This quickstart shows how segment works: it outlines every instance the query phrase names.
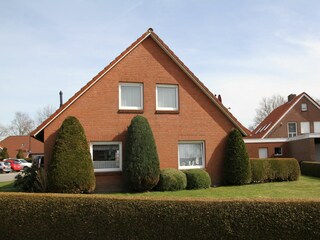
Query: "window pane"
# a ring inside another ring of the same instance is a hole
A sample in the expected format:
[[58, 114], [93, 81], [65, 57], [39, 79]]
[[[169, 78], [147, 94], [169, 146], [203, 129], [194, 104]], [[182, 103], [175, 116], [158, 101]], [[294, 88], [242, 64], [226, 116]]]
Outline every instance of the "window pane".
[[179, 151], [179, 165], [183, 167], [184, 166], [203, 166], [203, 144], [201, 143], [179, 143], [178, 149]]
[[118, 143], [113, 145], [93, 145], [93, 164], [95, 169], [115, 168], [119, 168], [120, 166], [120, 151]]
[[296, 123], [288, 123], [288, 137], [293, 137], [297, 136], [297, 132]]
[[173, 110], [178, 109], [177, 94], [177, 86], [157, 86], [157, 108], [161, 109], [166, 109]]
[[141, 95], [141, 86], [137, 86], [123, 85], [121, 87], [121, 107], [131, 107], [142, 108]]
[[301, 134], [310, 133], [310, 123], [308, 122], [301, 122]]
[[314, 122], [314, 133], [320, 133], [320, 122]]

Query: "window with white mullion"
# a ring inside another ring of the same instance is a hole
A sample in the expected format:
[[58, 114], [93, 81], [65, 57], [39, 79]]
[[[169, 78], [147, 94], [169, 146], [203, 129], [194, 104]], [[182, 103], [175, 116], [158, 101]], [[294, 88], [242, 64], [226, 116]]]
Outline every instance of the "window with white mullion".
[[185, 141], [183, 142], [179, 142], [178, 147], [178, 153], [179, 169], [185, 169], [204, 168], [205, 166], [205, 157], [204, 142], [202, 141]]
[[171, 111], [178, 110], [178, 86], [176, 85], [157, 85], [156, 88], [156, 109], [159, 110], [167, 110]]
[[288, 135], [289, 139], [290, 137], [294, 137], [297, 136], [297, 126], [296, 122], [289, 122], [288, 125]]
[[143, 85], [139, 83], [120, 83], [119, 88], [119, 109], [130, 110], [142, 110], [143, 108]]

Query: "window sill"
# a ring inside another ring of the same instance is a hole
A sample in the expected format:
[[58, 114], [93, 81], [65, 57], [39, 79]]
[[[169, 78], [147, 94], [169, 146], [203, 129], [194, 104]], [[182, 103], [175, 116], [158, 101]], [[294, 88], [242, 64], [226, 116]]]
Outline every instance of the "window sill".
[[179, 114], [179, 110], [156, 110], [155, 113], [158, 114]]
[[141, 110], [130, 110], [120, 109], [119, 108], [118, 113], [133, 114], [143, 114], [144, 110], [143, 109]]
[[97, 176], [109, 176], [118, 175], [122, 175], [122, 171], [121, 170], [117, 170], [115, 171], [111, 171], [99, 172], [101, 171], [97, 172], [95, 172], [93, 173]]

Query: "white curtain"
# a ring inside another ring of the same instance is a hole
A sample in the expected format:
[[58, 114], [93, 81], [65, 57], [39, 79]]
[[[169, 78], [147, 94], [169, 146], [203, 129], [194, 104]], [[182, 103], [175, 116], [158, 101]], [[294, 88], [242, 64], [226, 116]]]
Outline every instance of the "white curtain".
[[141, 100], [141, 87], [139, 86], [121, 86], [121, 106], [126, 107], [142, 107]]
[[301, 122], [301, 134], [310, 133], [310, 122]]
[[176, 97], [177, 92], [175, 87], [159, 87], [159, 86], [157, 87], [158, 107], [163, 108], [177, 108], [177, 104]]
[[179, 143], [179, 156], [180, 166], [187, 166], [198, 165], [202, 165], [203, 148], [202, 143]]

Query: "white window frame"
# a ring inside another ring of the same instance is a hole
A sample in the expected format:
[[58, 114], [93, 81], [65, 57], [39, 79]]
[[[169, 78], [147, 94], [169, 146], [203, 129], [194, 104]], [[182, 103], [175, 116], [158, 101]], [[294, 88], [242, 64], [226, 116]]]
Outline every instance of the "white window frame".
[[[144, 106], [143, 97], [143, 84], [141, 83], [127, 83], [121, 82], [123, 83], [119, 83], [119, 109], [122, 110], [143, 110], [143, 104]], [[126, 86], [139, 87], [140, 89], [140, 96], [141, 106], [122, 106], [121, 98], [122, 94], [121, 88], [122, 86]]]
[[[301, 122], [300, 125], [301, 134], [306, 134], [310, 133], [310, 122]], [[308, 130], [304, 131], [306, 127], [306, 129]]]
[[[162, 84], [157, 84], [156, 87], [156, 110], [165, 111], [178, 111], [179, 109], [179, 94], [178, 85]], [[163, 88], [173, 88], [175, 89], [176, 97], [175, 102], [176, 100], [176, 106], [175, 108], [171, 107], [159, 107], [158, 104], [158, 87]]]
[[[294, 137], [297, 136], [297, 123], [295, 122], [288, 122], [287, 127], [288, 134], [288, 138]], [[296, 131], [294, 132], [289, 132], [289, 124], [295, 124], [295, 127]]]
[[301, 106], [301, 111], [304, 112], [308, 111], [308, 107], [307, 103], [302, 103]]
[[[178, 144], [178, 169], [184, 170], [189, 169], [201, 169], [205, 168], [205, 162], [206, 164], [205, 155], [206, 157], [205, 150], [205, 141], [179, 141]], [[179, 148], [179, 144], [202, 144], [202, 165], [188, 166], [180, 166], [180, 159]]]
[[117, 168], [104, 168], [94, 169], [94, 172], [115, 172], [122, 171], [122, 152], [122, 142], [114, 142], [110, 141], [112, 142], [90, 142], [90, 151], [92, 162], [93, 160], [93, 146], [96, 145], [119, 145], [119, 167]]
[[314, 124], [314, 133], [320, 133], [320, 121], [315, 121]]
[[[283, 151], [282, 147], [275, 147], [274, 150], [275, 153], [273, 154], [276, 156], [282, 156], [283, 155]], [[280, 149], [280, 152], [282, 153], [277, 154], [275, 150], [276, 150], [276, 148]]]

